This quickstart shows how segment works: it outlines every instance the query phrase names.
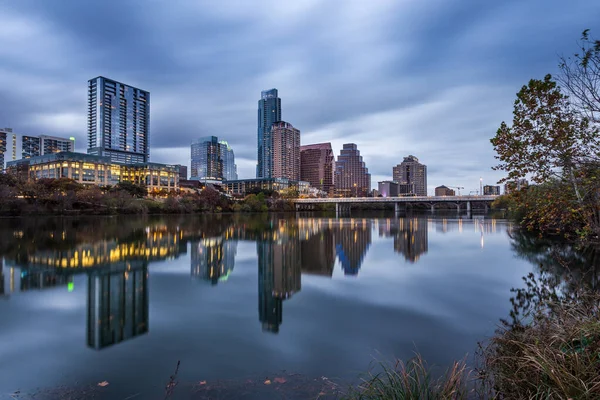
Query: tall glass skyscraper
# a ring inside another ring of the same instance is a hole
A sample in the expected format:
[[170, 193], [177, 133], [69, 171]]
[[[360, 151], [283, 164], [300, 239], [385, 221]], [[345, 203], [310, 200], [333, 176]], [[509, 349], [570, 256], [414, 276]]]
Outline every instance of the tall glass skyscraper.
[[237, 179], [237, 168], [233, 151], [225, 140], [220, 140], [215, 136], [207, 136], [191, 143], [191, 179], [206, 180], [233, 180]]
[[281, 121], [282, 117], [281, 106], [281, 100], [278, 96], [278, 92], [275, 88], [261, 92], [261, 98], [258, 103], [258, 122], [257, 165], [256, 178], [270, 178], [273, 170], [273, 156], [272, 147], [271, 128], [274, 122]]
[[109, 156], [114, 163], [141, 163], [148, 162], [149, 156], [149, 120], [150, 96], [149, 92], [100, 76], [88, 81], [88, 153], [96, 155]]
[[343, 144], [343, 147], [337, 159], [335, 169], [335, 174], [334, 178], [336, 195], [342, 197], [366, 197], [370, 191], [370, 183], [371, 177], [356, 144], [352, 143]]

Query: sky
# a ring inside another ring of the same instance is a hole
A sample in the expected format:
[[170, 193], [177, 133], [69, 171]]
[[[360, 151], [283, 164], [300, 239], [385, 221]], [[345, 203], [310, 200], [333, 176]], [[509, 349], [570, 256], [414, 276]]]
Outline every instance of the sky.
[[301, 130], [301, 144], [331, 142], [337, 157], [343, 143], [356, 143], [371, 174], [373, 189], [379, 181], [392, 178], [392, 168], [410, 153], [427, 165], [429, 194], [437, 185], [463, 186], [462, 195], [479, 189], [479, 182], [492, 185], [504, 175], [490, 169], [496, 162], [490, 140], [503, 120], [510, 121], [516, 92], [531, 79], [558, 72], [558, 56], [575, 53], [581, 32], [590, 27], [592, 36], [600, 37], [600, 2], [595, 0], [511, 0], [493, 1], [471, 0], [206, 0], [0, 0], [0, 125], [23, 134], [45, 134], [76, 138], [76, 151], [86, 152], [87, 80], [100, 75], [150, 91], [150, 161], [190, 165], [190, 141], [212, 134], [228, 141], [234, 150], [240, 179], [255, 177], [257, 132], [257, 106], [261, 90], [277, 88], [282, 101], [282, 118]]

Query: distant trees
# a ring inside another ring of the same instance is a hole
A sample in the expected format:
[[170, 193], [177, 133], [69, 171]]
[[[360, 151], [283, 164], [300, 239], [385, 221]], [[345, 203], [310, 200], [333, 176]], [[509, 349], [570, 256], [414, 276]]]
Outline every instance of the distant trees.
[[502, 123], [491, 142], [497, 154], [498, 163], [493, 169], [505, 171], [508, 175], [498, 183], [528, 176], [540, 186], [513, 194], [515, 202], [527, 227], [546, 233], [577, 234], [583, 237], [600, 237], [600, 148], [599, 123], [600, 99], [596, 83], [600, 83], [600, 43], [590, 40], [586, 30], [583, 35], [583, 54], [577, 54], [569, 61], [563, 59], [561, 63], [562, 74], [558, 81], [568, 83], [565, 93], [550, 75], [546, 75], [543, 80], [533, 79], [518, 92], [514, 107], [512, 124]]

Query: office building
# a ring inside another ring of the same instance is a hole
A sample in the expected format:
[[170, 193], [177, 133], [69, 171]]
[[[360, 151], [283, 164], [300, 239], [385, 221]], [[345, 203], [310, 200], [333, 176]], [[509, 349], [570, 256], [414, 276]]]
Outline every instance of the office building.
[[356, 144], [349, 143], [343, 145], [337, 160], [335, 168], [335, 195], [343, 197], [366, 197], [371, 190], [370, 185], [371, 177], [360, 154]]
[[279, 192], [283, 190], [292, 189], [298, 190], [299, 194], [304, 194], [308, 195], [310, 192], [310, 183], [303, 181], [292, 181], [286, 178], [258, 178], [256, 179], [247, 179], [228, 181], [224, 181], [222, 186], [228, 194], [235, 196], [244, 196], [250, 193], [262, 191], [272, 191]]
[[60, 152], [74, 152], [74, 138], [65, 138], [45, 135], [35, 136], [29, 136], [23, 135], [21, 141], [22, 152], [21, 153], [21, 158], [23, 159]]
[[410, 154], [409, 156], [404, 158], [403, 162], [394, 167], [393, 168], [393, 181], [406, 185], [414, 185], [414, 194], [417, 196], [427, 196], [427, 169], [426, 165], [419, 163], [418, 158]]
[[300, 147], [300, 180], [309, 182], [311, 186], [329, 195], [333, 195], [334, 185], [335, 157], [330, 143], [320, 143], [316, 144], [305, 145]]
[[500, 186], [492, 185], [484, 185], [483, 188], [483, 195], [500, 195]]
[[275, 178], [286, 178], [290, 180], [296, 181], [300, 180], [300, 131], [287, 122], [280, 121], [274, 122], [271, 129], [272, 149], [272, 163], [273, 169], [270, 177]]
[[399, 193], [398, 189], [398, 185], [396, 182], [390, 181], [381, 181], [383, 182], [378, 182], [378, 191], [380, 196], [381, 194], [381, 197], [397, 197]]
[[282, 120], [281, 99], [279, 98], [277, 89], [272, 89], [261, 92], [261, 98], [258, 102], [258, 122], [257, 145], [257, 163], [256, 178], [271, 178], [273, 169], [273, 160], [271, 130], [273, 123]]
[[163, 189], [169, 191], [179, 189], [179, 170], [174, 166], [155, 163], [119, 164], [112, 162], [109, 157], [105, 157], [89, 154], [66, 152], [61, 152], [13, 161], [7, 163], [7, 172], [32, 180], [44, 178], [70, 178], [81, 184], [106, 186], [114, 185], [122, 181], [126, 181], [146, 186], [149, 192]]
[[88, 80], [88, 154], [109, 157], [113, 163], [129, 164], [149, 162], [149, 130], [150, 108], [150, 96], [149, 92], [101, 76]]
[[435, 196], [455, 196], [455, 191], [449, 188], [444, 185], [442, 185], [435, 188]]
[[178, 169], [179, 173], [179, 180], [182, 181], [187, 180], [188, 176], [188, 170], [187, 166], [178, 164], [174, 166]]
[[6, 162], [12, 161], [17, 159], [17, 136], [11, 128], [0, 128], [0, 174], [4, 171]]
[[219, 181], [231, 179], [237, 179], [237, 168], [235, 164], [235, 159], [233, 151], [226, 141], [222, 140], [215, 136], [207, 136], [191, 143], [191, 179], [195, 180], [210, 181]]
[[220, 140], [219, 143], [220, 145], [221, 157], [223, 161], [223, 180], [238, 180], [237, 167], [235, 161], [235, 156], [233, 150], [226, 140]]

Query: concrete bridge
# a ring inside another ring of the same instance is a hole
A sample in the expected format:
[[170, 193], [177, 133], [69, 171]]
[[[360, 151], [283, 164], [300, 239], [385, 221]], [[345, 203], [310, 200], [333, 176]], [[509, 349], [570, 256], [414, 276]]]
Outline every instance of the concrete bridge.
[[295, 204], [297, 211], [313, 210], [317, 204], [335, 204], [336, 210], [336, 214], [349, 211], [352, 205], [365, 204], [393, 204], [396, 214], [408, 210], [415, 205], [428, 205], [433, 213], [437, 205], [443, 204], [454, 205], [457, 211], [463, 209], [469, 212], [477, 205], [477, 208], [482, 208], [487, 212], [492, 202], [499, 196], [491, 195], [483, 195], [481, 196], [424, 196], [402, 197], [365, 197], [343, 198], [305, 198], [292, 200]]

